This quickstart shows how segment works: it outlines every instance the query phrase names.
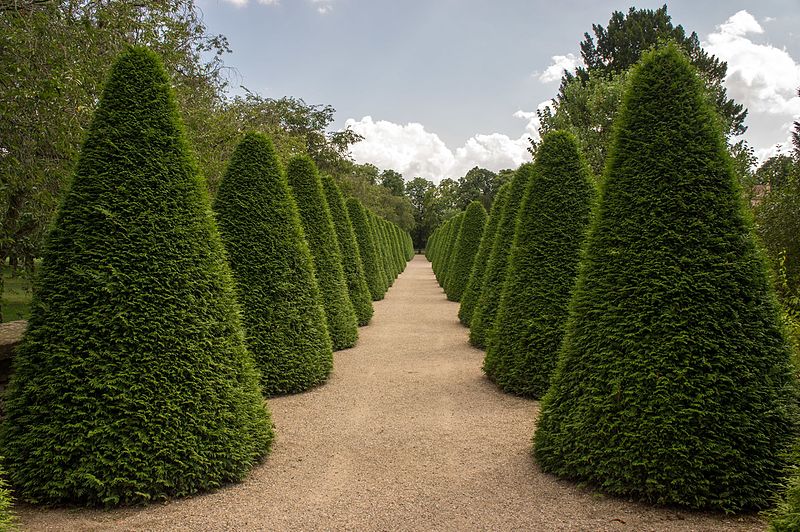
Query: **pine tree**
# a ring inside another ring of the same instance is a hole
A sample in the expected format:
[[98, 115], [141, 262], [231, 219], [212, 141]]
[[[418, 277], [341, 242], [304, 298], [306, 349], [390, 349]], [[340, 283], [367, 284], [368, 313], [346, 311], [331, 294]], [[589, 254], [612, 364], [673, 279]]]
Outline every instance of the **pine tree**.
[[361, 258], [362, 258], [365, 275], [370, 292], [373, 301], [382, 300], [385, 294], [384, 277], [374, 241], [374, 236], [369, 224], [366, 211], [360, 201], [355, 198], [348, 198], [346, 203], [357, 241]]
[[298, 207], [303, 228], [311, 253], [327, 319], [328, 328], [334, 351], [350, 348], [356, 344], [358, 337], [358, 328], [356, 315], [348, 293], [335, 228], [316, 166], [308, 156], [296, 156], [289, 163], [287, 170], [288, 182]]
[[503, 208], [507, 200], [510, 183], [502, 185], [495, 197], [481, 239], [470, 276], [461, 300], [458, 317], [462, 324], [469, 328], [480, 293], [484, 275]]
[[569, 133], [557, 131], [545, 135], [537, 151], [533, 174], [529, 182], [519, 213], [508, 269], [494, 326], [494, 341], [486, 355], [497, 361], [490, 376], [504, 391], [538, 399], [546, 393], [554, 370], [568, 312], [568, 304], [577, 273], [580, 251], [588, 226], [594, 193], [593, 183], [588, 166], [579, 150], [577, 139]]
[[364, 326], [368, 324], [373, 314], [372, 299], [365, 275], [364, 268], [350, 217], [341, 193], [333, 178], [328, 175], [322, 175], [322, 181], [326, 198], [333, 219], [342, 258], [342, 264], [352, 305], [355, 311], [359, 326]]
[[452, 271], [448, 278], [449, 282], [446, 291], [448, 299], [452, 301], [459, 301], [467, 284], [479, 246], [487, 216], [485, 209], [479, 201], [472, 201], [466, 210], [458, 240], [455, 245]]
[[262, 392], [269, 396], [303, 391], [324, 381], [332, 368], [332, 347], [327, 330], [326, 319], [309, 249], [304, 236], [297, 209], [271, 143], [263, 134], [248, 133], [240, 143], [220, 184], [215, 204], [219, 226], [238, 288], [238, 300], [242, 306], [248, 347], [261, 373]]
[[600, 204], [590, 230], [570, 310], [566, 334], [535, 436], [535, 454], [544, 471], [593, 483], [607, 492], [656, 503], [735, 511], [768, 506], [785, 465], [783, 460], [792, 427], [788, 404], [792, 396], [789, 351], [779, 325], [778, 308], [726, 150], [724, 134], [693, 67], [674, 45], [647, 54], [633, 72], [620, 114], [602, 186]]
[[[516, 172], [511, 182], [507, 200], [504, 206], [494, 240], [484, 276], [480, 295], [474, 311], [470, 327], [470, 344], [480, 348], [487, 348], [490, 333], [493, 329], [497, 310], [505, 277], [516, 225], [517, 213], [533, 170], [532, 164], [524, 164]], [[492, 374], [491, 367], [493, 363], [493, 359], [487, 357], [484, 361], [484, 369], [488, 374]]]
[[27, 331], [14, 360], [15, 369], [6, 398], [6, 416], [1, 438], [8, 476], [19, 497], [30, 502], [117, 505], [186, 495], [241, 479], [269, 448], [272, 438], [271, 425], [259, 388], [259, 376], [245, 345], [233, 283], [202, 178], [190, 154], [168, 78], [159, 59], [146, 49], [132, 48], [121, 55], [113, 67], [81, 151], [74, 177], [59, 209], [44, 251]]
[[445, 253], [443, 265], [444, 269], [441, 284], [441, 286], [444, 290], [449, 280], [454, 265], [455, 249], [460, 235], [465, 213], [462, 211], [453, 218], [452, 227], [448, 237], [447, 248]]

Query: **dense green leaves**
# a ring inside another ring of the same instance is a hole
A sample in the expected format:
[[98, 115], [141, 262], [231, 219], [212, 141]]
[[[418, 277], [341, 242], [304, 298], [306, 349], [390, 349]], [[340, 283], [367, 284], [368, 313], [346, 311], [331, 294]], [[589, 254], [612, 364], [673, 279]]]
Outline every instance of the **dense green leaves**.
[[261, 385], [265, 396], [303, 391], [324, 381], [332, 368], [332, 348], [310, 252], [306, 243], [296, 207], [270, 141], [264, 135], [249, 133], [239, 144], [222, 179], [214, 206], [220, 230], [236, 281], [238, 300], [242, 307], [248, 347], [261, 373]]
[[342, 263], [349, 294], [359, 325], [363, 326], [368, 324], [373, 314], [371, 293], [367, 284], [360, 252], [358, 246], [348, 211], [341, 193], [332, 177], [326, 174], [321, 177], [327, 201], [334, 223], [342, 259]]
[[348, 197], [346, 204], [357, 242], [363, 266], [368, 287], [373, 301], [382, 300], [386, 291], [382, 262], [379, 258], [373, 232], [365, 209], [358, 199]]
[[[470, 326], [470, 343], [476, 347], [485, 348], [490, 339], [489, 335], [493, 328], [507, 269], [508, 259], [513, 241], [518, 211], [533, 170], [532, 164], [524, 164], [517, 171], [511, 182], [509, 193], [494, 239], [478, 302], [475, 308]], [[491, 359], [487, 358], [483, 365], [491, 375]]]
[[570, 297], [577, 273], [580, 251], [589, 221], [595, 189], [588, 168], [579, 150], [577, 140], [569, 133], [556, 132], [545, 135], [537, 153], [532, 176], [519, 212], [512, 250], [493, 332], [493, 340], [486, 357], [497, 361], [489, 375], [504, 391], [539, 399], [547, 391], [563, 335]]
[[8, 391], [2, 441], [9, 478], [20, 498], [34, 502], [114, 505], [185, 495], [241, 479], [270, 446], [272, 434], [268, 415], [259, 390], [258, 374], [246, 349], [231, 277], [203, 182], [189, 153], [167, 77], [156, 55], [141, 48], [124, 52], [113, 68], [80, 155], [76, 172], [47, 241], [27, 333], [15, 359], [15, 371]]
[[17, 530], [17, 519], [13, 512], [11, 493], [4, 478], [3, 471], [0, 469], [0, 530], [7, 531]]
[[467, 285], [461, 299], [458, 317], [462, 324], [469, 327], [481, 291], [483, 278], [494, 242], [494, 238], [502, 214], [502, 210], [507, 200], [510, 184], [508, 183], [501, 187], [491, 208], [473, 265]]
[[443, 259], [442, 268], [443, 269], [440, 281], [440, 285], [444, 288], [447, 284], [451, 272], [453, 267], [453, 263], [455, 255], [455, 250], [461, 230], [465, 212], [461, 212], [452, 219], [451, 228], [449, 232]]
[[477, 253], [487, 216], [485, 209], [479, 201], [473, 201], [468, 207], [465, 213], [458, 239], [454, 246], [454, 254], [450, 272], [445, 287], [445, 291], [449, 300], [459, 302], [469, 279], [475, 257]]
[[782, 458], [792, 430], [788, 406], [792, 396], [788, 349], [778, 322], [778, 310], [726, 152], [725, 139], [693, 67], [673, 45], [647, 55], [633, 74], [616, 127], [616, 134], [603, 182], [599, 209], [592, 224], [571, 305], [566, 335], [550, 390], [543, 402], [535, 440], [535, 454], [544, 471], [596, 484], [607, 492], [657, 503], [735, 511], [768, 506], [785, 464]]
[[312, 160], [306, 156], [297, 156], [290, 161], [287, 171], [288, 181], [299, 210], [300, 217], [313, 260], [328, 324], [328, 329], [335, 351], [355, 346], [358, 336], [357, 319], [347, 288], [337, 236], [318, 172]]

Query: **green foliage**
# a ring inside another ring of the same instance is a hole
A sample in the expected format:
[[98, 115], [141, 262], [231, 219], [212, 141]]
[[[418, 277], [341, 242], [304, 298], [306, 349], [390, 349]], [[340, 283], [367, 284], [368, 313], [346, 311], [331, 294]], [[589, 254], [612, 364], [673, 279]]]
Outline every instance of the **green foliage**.
[[462, 324], [469, 327], [471, 322], [475, 307], [479, 299], [482, 286], [482, 282], [494, 241], [494, 237], [502, 214], [502, 210], [507, 200], [510, 183], [505, 183], [498, 192], [485, 225], [484, 231], [481, 237], [480, 243], [466, 287], [461, 298], [458, 316]]
[[363, 264], [353, 228], [348, 211], [341, 193], [332, 177], [326, 174], [321, 178], [328, 205], [330, 209], [337, 235], [345, 277], [351, 302], [355, 311], [359, 326], [363, 326], [368, 324], [373, 314], [372, 299], [369, 287], [366, 280]]
[[593, 36], [585, 32], [581, 45], [583, 64], [573, 72], [564, 72], [558, 94], [549, 107], [537, 112], [541, 126], [539, 131], [542, 136], [549, 131], [562, 130], [570, 131], [579, 139], [580, 145], [595, 175], [601, 176], [612, 137], [612, 125], [618, 111], [630, 68], [636, 63], [643, 52], [667, 42], [675, 42], [686, 52], [700, 72], [705, 84], [707, 98], [712, 102], [730, 135], [738, 135], [744, 132], [744, 122], [747, 112], [742, 105], [727, 97], [724, 85], [727, 69], [727, 64], [704, 51], [696, 33], [687, 34], [681, 25], [674, 26], [665, 5], [657, 10], [632, 8], [626, 13], [614, 11], [606, 27], [593, 23]]
[[445, 290], [449, 300], [459, 302], [469, 279], [480, 242], [487, 216], [486, 211], [478, 200], [471, 202], [465, 213], [458, 239], [455, 245], [452, 267]]
[[388, 288], [392, 286], [397, 275], [396, 269], [396, 265], [392, 259], [390, 248], [389, 236], [385, 222], [383, 219], [373, 214], [373, 222], [378, 238], [380, 253], [383, 263]]
[[15, 370], [6, 397], [6, 417], [1, 437], [9, 478], [20, 498], [33, 502], [115, 505], [186, 495], [240, 479], [269, 448], [272, 438], [269, 417], [259, 391], [258, 374], [246, 349], [232, 279], [203, 182], [190, 155], [168, 79], [156, 55], [144, 49], [130, 49], [114, 65], [80, 155], [75, 175], [50, 232], [36, 285], [28, 329], [14, 361]]
[[2, 472], [0, 469], [0, 530], [9, 532], [18, 529], [16, 516], [14, 515], [12, 506], [13, 500], [12, 496]]
[[[507, 201], [503, 209], [494, 240], [484, 276], [480, 295], [474, 311], [470, 327], [470, 344], [480, 348], [485, 348], [490, 340], [489, 336], [493, 328], [507, 269], [508, 261], [516, 227], [517, 214], [533, 170], [532, 164], [524, 164], [517, 171], [511, 182]], [[484, 368], [490, 375], [492, 360], [488, 358], [484, 362]]]
[[768, 507], [781, 474], [792, 428], [792, 380], [787, 343], [781, 332], [777, 306], [726, 151], [725, 138], [693, 67], [675, 46], [648, 53], [632, 74], [602, 186], [600, 203], [589, 233], [556, 370], [544, 401], [535, 437], [535, 457], [545, 471], [595, 484], [607, 492], [654, 503], [734, 511]]
[[219, 191], [214, 205], [220, 230], [238, 289], [237, 296], [242, 308], [248, 348], [261, 372], [262, 393], [269, 396], [303, 391], [324, 381], [332, 368], [332, 346], [328, 335], [325, 315], [309, 249], [304, 237], [297, 209], [271, 143], [263, 134], [248, 133], [240, 143], [220, 184]]
[[348, 198], [346, 204], [357, 242], [360, 255], [363, 265], [366, 280], [372, 300], [375, 301], [383, 299], [386, 290], [382, 268], [382, 264], [377, 254], [376, 245], [366, 211], [360, 201], [355, 198]]
[[697, 34], [693, 31], [688, 37], [681, 25], [673, 26], [666, 4], [657, 10], [630, 8], [627, 14], [620, 11], [613, 12], [606, 28], [598, 24], [593, 25], [594, 38], [586, 34], [580, 45], [582, 57], [587, 70], [578, 69], [578, 76], [583, 78], [585, 72], [602, 77], [620, 73], [629, 69], [638, 62], [643, 53], [655, 46], [668, 42], [676, 43], [688, 56], [704, 81], [706, 88], [712, 96], [712, 101], [718, 113], [725, 121], [726, 133], [737, 134], [743, 133], [745, 128], [743, 124], [747, 111], [739, 104], [728, 98], [723, 84], [727, 71], [727, 64], [706, 52], [701, 46]]
[[520, 209], [508, 269], [494, 326], [493, 339], [486, 357], [497, 361], [489, 375], [504, 391], [538, 399], [547, 391], [556, 362], [568, 313], [568, 304], [577, 273], [580, 252], [589, 222], [595, 192], [591, 175], [578, 147], [577, 139], [567, 132], [552, 132], [544, 137], [536, 156], [533, 173]]
[[2, 275], [2, 287], [3, 291], [2, 296], [2, 322], [12, 321], [29, 318], [32, 292], [32, 287], [31, 276], [25, 272], [17, 270], [16, 275], [12, 268], [4, 265], [0, 265], [0, 272]]
[[401, 174], [393, 170], [389, 169], [382, 172], [380, 178], [380, 184], [391, 192], [395, 196], [403, 196], [405, 192], [405, 183]]
[[464, 212], [460, 212], [453, 219], [451, 230], [448, 235], [447, 247], [444, 254], [443, 269], [440, 285], [442, 288], [446, 287], [454, 266], [455, 250], [461, 230], [464, 218]]
[[298, 207], [303, 228], [311, 253], [326, 315], [330, 337], [335, 351], [353, 347], [358, 340], [357, 319], [348, 291], [335, 229], [330, 210], [326, 201], [321, 181], [315, 165], [308, 156], [297, 156], [290, 161], [287, 170], [288, 181], [293, 195]]

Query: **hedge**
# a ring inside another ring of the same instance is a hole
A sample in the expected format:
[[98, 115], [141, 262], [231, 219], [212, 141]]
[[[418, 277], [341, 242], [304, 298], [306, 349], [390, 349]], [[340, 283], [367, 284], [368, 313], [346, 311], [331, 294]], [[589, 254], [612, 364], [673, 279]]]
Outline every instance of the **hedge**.
[[214, 205], [220, 230], [236, 281], [238, 299], [243, 308], [243, 317], [248, 347], [261, 373], [262, 392], [267, 396], [300, 392], [323, 382], [332, 368], [332, 347], [327, 330], [326, 319], [309, 249], [304, 236], [297, 209], [271, 143], [264, 135], [249, 132], [239, 144], [221, 181]]
[[373, 301], [382, 300], [386, 290], [383, 271], [379, 259], [373, 234], [371, 230], [365, 209], [357, 198], [348, 198], [346, 204], [353, 227], [362, 261], [368, 287]]
[[346, 283], [339, 246], [334, 225], [316, 166], [308, 156], [296, 156], [288, 164], [287, 175], [290, 187], [298, 207], [304, 231], [312, 256], [326, 314], [329, 334], [335, 351], [353, 347], [358, 340], [358, 325], [355, 311], [351, 302]]
[[487, 357], [497, 361], [489, 375], [504, 391], [538, 399], [546, 393], [554, 370], [568, 312], [568, 305], [577, 274], [580, 250], [585, 238], [595, 193], [590, 171], [580, 152], [577, 139], [569, 133], [557, 131], [544, 135], [536, 154], [533, 175], [530, 180], [520, 210], [507, 273], [494, 326], [494, 342], [489, 346]]
[[6, 396], [6, 416], [0, 437], [9, 480], [19, 498], [33, 503], [111, 505], [137, 503], [186, 495], [241, 479], [270, 447], [272, 436], [270, 419], [260, 393], [258, 373], [246, 348], [232, 278], [208, 199], [207, 188], [190, 153], [169, 80], [155, 53], [134, 47], [121, 54], [113, 66], [80, 153], [73, 179], [59, 208], [44, 247], [27, 331], [14, 359], [14, 372]]
[[566, 335], [550, 390], [544, 400], [535, 440], [535, 454], [544, 471], [594, 484], [606, 492], [653, 503], [735, 511], [769, 507], [785, 465], [783, 457], [793, 428], [789, 404], [793, 398], [788, 346], [779, 323], [778, 308], [727, 151], [725, 137], [696, 71], [674, 44], [647, 54], [633, 71], [620, 111], [602, 185], [600, 205], [591, 228], [571, 307]]
[[333, 220], [342, 259], [342, 264], [348, 289], [349, 296], [355, 312], [359, 326], [364, 326], [368, 324], [373, 314], [372, 298], [366, 279], [363, 264], [350, 217], [340, 190], [331, 176], [324, 174], [322, 180], [325, 195]]
[[466, 210], [458, 240], [455, 245], [452, 270], [448, 278], [448, 283], [445, 288], [448, 299], [452, 301], [459, 301], [467, 284], [479, 246], [487, 216], [485, 209], [479, 201], [472, 201]]
[[467, 284], [461, 298], [458, 316], [462, 324], [469, 327], [480, 292], [484, 275], [503, 208], [507, 200], [510, 183], [502, 185], [495, 197], [481, 238], [480, 243]]
[[453, 219], [451, 230], [448, 235], [447, 248], [444, 254], [443, 267], [443, 272], [440, 284], [443, 289], [446, 287], [454, 265], [455, 249], [460, 235], [465, 213], [463, 211], [456, 215]]
[[[470, 344], [480, 348], [486, 348], [489, 341], [489, 333], [492, 331], [507, 269], [508, 261], [516, 227], [517, 214], [533, 170], [532, 164], [523, 164], [516, 172], [511, 181], [507, 200], [504, 206], [498, 226], [482, 283], [481, 292], [475, 308], [470, 326]], [[490, 375], [493, 359], [487, 357], [484, 361], [484, 368]]]

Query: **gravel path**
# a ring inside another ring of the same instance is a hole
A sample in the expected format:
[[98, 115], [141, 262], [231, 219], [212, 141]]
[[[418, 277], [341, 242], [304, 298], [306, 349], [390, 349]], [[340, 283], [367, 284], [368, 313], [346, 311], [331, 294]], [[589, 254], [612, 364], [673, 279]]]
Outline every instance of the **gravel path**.
[[539, 404], [502, 394], [484, 378], [480, 369], [483, 353], [467, 345], [467, 330], [457, 322], [458, 305], [447, 301], [435, 281], [428, 261], [417, 255], [382, 302], [376, 302], [373, 323], [360, 331], [358, 347], [336, 353], [334, 374], [325, 386], [303, 394], [270, 400], [278, 437], [271, 456], [244, 481], [213, 493], [142, 508], [108, 511], [19, 507], [23, 530], [347, 530], [584, 530], [588, 531], [763, 530], [766, 524], [755, 516], [730, 517], [656, 508], [604, 496], [539, 472], [530, 454], [531, 440]]

